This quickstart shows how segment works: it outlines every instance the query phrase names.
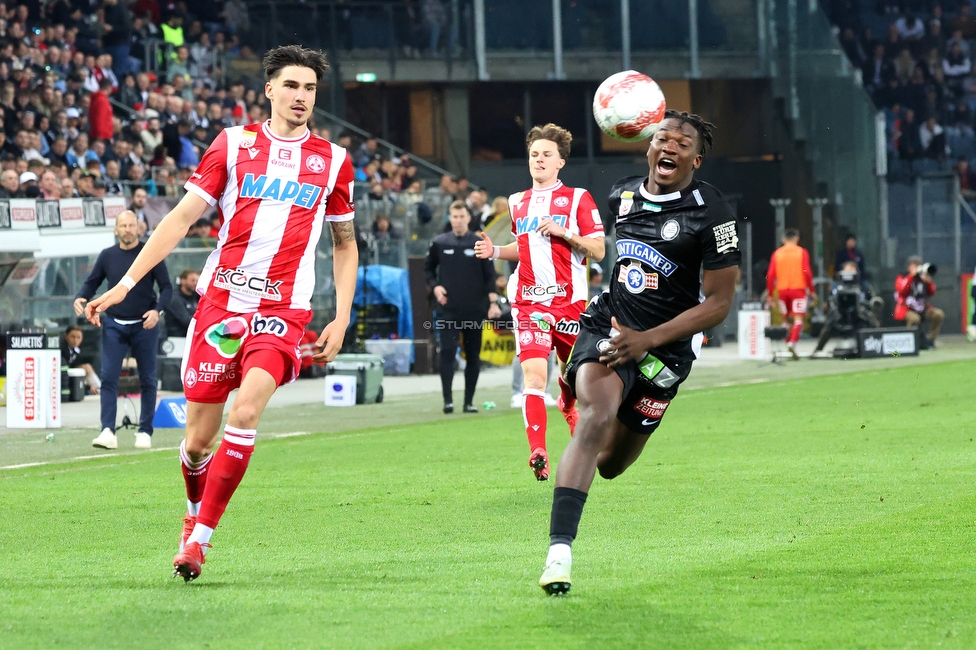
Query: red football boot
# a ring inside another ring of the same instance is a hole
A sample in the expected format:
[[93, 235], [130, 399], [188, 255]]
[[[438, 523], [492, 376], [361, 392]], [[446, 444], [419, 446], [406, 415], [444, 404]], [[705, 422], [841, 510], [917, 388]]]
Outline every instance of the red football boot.
[[575, 429], [579, 419], [579, 411], [575, 404], [570, 408], [567, 409], [562, 394], [557, 399], [557, 407], [561, 412], [569, 427], [570, 435], [574, 435]]
[[192, 542], [185, 545], [184, 549], [174, 557], [174, 577], [182, 576], [186, 583], [200, 576], [202, 566], [205, 562], [203, 547], [210, 548], [210, 544], [200, 544], [196, 542]]
[[549, 472], [549, 465], [547, 453], [545, 449], [540, 447], [532, 451], [529, 460], [529, 465], [533, 470], [538, 481], [548, 481], [550, 477]]
[[196, 523], [196, 517], [188, 514], [183, 519], [184, 524], [178, 549], [181, 553], [185, 546], [187, 540], [192, 533], [193, 530]]

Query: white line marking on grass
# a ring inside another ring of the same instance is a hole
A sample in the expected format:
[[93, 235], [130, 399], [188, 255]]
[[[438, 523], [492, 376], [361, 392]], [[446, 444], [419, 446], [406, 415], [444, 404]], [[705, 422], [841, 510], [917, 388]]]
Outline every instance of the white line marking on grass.
[[[145, 454], [159, 452], [179, 451], [179, 446], [174, 447], [157, 447], [146, 451], [142, 454], [124, 454], [120, 452], [112, 452], [79, 456], [64, 459], [0, 466], [0, 471], [11, 470], [89, 460], [118, 457], [136, 459]], [[264, 439], [279, 439], [315, 435], [316, 432], [299, 431], [276, 434], [264, 434]], [[379, 433], [395, 433], [404, 429], [383, 429], [375, 431], [333, 436], [329, 436], [329, 439], [343, 439]]]

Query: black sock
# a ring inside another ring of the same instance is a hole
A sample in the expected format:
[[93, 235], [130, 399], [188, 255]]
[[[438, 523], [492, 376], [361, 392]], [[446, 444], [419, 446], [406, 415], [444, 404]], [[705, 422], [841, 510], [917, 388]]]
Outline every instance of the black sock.
[[571, 545], [576, 536], [583, 507], [587, 498], [587, 493], [572, 488], [556, 487], [554, 492], [550, 526], [550, 544], [564, 544]]

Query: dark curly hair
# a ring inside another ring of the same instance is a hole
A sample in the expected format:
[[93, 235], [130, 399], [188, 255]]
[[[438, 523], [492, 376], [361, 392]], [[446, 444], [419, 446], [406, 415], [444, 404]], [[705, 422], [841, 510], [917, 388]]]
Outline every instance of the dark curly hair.
[[669, 109], [665, 113], [664, 119], [677, 119], [680, 126], [686, 123], [692, 125], [695, 129], [699, 136], [700, 148], [699, 153], [704, 159], [707, 153], [714, 145], [713, 133], [715, 125], [706, 121], [699, 115], [686, 112]]
[[265, 72], [266, 81], [270, 81], [279, 75], [283, 68], [291, 65], [309, 68], [315, 72], [317, 80], [321, 80], [330, 67], [325, 54], [321, 51], [305, 48], [299, 45], [287, 45], [274, 48], [267, 52], [262, 62]]

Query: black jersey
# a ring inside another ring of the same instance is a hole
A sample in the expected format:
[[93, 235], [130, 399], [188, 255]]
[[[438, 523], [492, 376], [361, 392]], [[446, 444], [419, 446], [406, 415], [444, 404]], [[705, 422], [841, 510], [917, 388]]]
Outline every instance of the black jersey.
[[[702, 271], [726, 268], [740, 263], [736, 217], [731, 207], [718, 190], [707, 183], [694, 181], [682, 191], [663, 195], [650, 195], [644, 184], [648, 177], [630, 177], [618, 181], [612, 189], [609, 198], [610, 212], [614, 215], [617, 259], [610, 278], [609, 295], [600, 299], [623, 326], [642, 331], [661, 325], [702, 302]], [[674, 360], [693, 359], [696, 355], [691, 339], [672, 342], [657, 351]]]

